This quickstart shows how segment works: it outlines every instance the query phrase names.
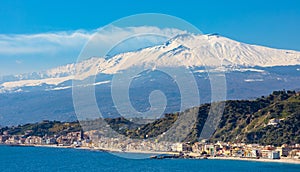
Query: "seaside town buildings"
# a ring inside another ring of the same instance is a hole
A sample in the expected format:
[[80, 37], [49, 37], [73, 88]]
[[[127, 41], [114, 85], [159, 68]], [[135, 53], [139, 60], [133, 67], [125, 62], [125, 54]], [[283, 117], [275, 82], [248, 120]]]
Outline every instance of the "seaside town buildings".
[[290, 145], [285, 144], [280, 147], [275, 147], [271, 145], [267, 146], [264, 146], [256, 144], [232, 143], [216, 142], [218, 143], [210, 143], [205, 140], [193, 144], [187, 143], [158, 142], [157, 140], [136, 140], [125, 138], [112, 138], [101, 136], [97, 131], [81, 132], [70, 132], [65, 135], [44, 136], [42, 137], [30, 135], [32, 131], [26, 131], [24, 135], [10, 135], [6, 132], [3, 132], [0, 136], [0, 144], [17, 145], [52, 145], [74, 147], [85, 147], [94, 149], [132, 152], [130, 151], [139, 152], [137, 151], [146, 152], [174, 152], [183, 153], [195, 157], [207, 156], [216, 157], [229, 157], [252, 158], [279, 159], [285, 157], [296, 159], [300, 159], [300, 144]]

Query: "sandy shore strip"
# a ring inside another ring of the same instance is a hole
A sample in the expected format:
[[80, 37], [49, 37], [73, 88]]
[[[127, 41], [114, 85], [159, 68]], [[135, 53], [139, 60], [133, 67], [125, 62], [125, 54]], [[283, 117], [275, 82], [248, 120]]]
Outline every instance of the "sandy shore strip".
[[164, 154], [176, 155], [180, 153], [177, 152], [170, 152], [154, 151], [149, 151], [135, 150], [123, 151], [119, 149], [115, 149], [111, 148], [110, 149], [104, 148], [97, 148], [81, 147], [79, 147], [75, 149], [79, 149], [92, 150], [107, 152], [116, 153], [126, 153], [143, 154], [151, 154], [155, 155]]
[[269, 162], [282, 163], [299, 164], [300, 164], [300, 160], [288, 158], [274, 159], [269, 159], [259, 158], [261, 159], [247, 158], [231, 157], [208, 157], [208, 159], [217, 160], [230, 160], [247, 161], [264, 162]]

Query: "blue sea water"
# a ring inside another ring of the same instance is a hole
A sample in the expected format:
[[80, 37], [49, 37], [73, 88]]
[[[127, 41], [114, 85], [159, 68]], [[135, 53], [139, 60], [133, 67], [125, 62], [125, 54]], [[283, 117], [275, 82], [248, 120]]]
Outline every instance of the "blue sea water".
[[128, 172], [133, 171], [170, 171], [174, 172], [178, 171], [217, 172], [283, 172], [300, 172], [300, 165], [279, 163], [271, 163], [225, 160], [198, 160], [176, 159], [154, 160], [149, 159], [137, 160], [120, 158], [109, 153], [74, 149], [51, 148], [37, 147], [22, 147], [0, 146], [0, 172], [13, 171], [79, 171], [77, 172], [86, 171], [115, 171], [117, 172], [124, 171]]

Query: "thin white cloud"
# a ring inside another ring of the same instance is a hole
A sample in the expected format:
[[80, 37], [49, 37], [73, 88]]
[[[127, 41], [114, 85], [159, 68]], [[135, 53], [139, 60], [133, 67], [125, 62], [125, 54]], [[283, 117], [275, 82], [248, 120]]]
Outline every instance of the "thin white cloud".
[[[177, 35], [186, 33], [186, 31], [179, 30], [174, 28], [163, 28], [163, 29], [156, 27], [151, 26], [129, 27], [123, 28], [112, 26], [102, 29], [100, 28], [97, 33], [92, 36], [84, 50], [81, 55], [80, 60], [83, 60], [95, 56], [102, 57], [108, 55], [106, 51], [112, 48], [112, 47], [116, 49], [112, 54], [123, 52], [130, 51], [142, 48], [161, 43]], [[129, 38], [132, 41], [128, 41]]]
[[[72, 31], [51, 33], [29, 34], [10, 34], [6, 35], [4, 34], [0, 34], [0, 59], [2, 55], [18, 55], [42, 53], [42, 54], [57, 53], [59, 54], [60, 51], [71, 51], [75, 49], [79, 52], [84, 45], [92, 36], [98, 30], [90, 31], [79, 30], [77, 31]], [[183, 33], [183, 31], [168, 28], [162, 29], [155, 27], [142, 26], [144, 27], [126, 27], [128, 28], [111, 27], [105, 31], [101, 31], [100, 35], [96, 35], [102, 40], [102, 45], [105, 44], [109, 45], [112, 40], [117, 40], [125, 35], [129, 35], [135, 33], [146, 32], [174, 36], [180, 33]]]
[[16, 62], [15, 60], [16, 64], [22, 64], [24, 62], [20, 60], [16, 60]]
[[[160, 35], [167, 35], [169, 38], [186, 32], [180, 30], [167, 28], [161, 29], [157, 27], [144, 26], [140, 27], [129, 27], [123, 28], [112, 26], [104, 30], [100, 28], [95, 30], [89, 31], [82, 30], [47, 33], [31, 34], [0, 34], [0, 73], [5, 75], [22, 73], [44, 71], [59, 66], [71, 63], [88, 58], [96, 56], [99, 57], [103, 57], [108, 54], [103, 53], [102, 48], [113, 47], [115, 43], [119, 41], [120, 39], [130, 35], [139, 35], [139, 33], [146, 33]], [[134, 40], [118, 45], [114, 51], [109, 53], [111, 55], [122, 52], [135, 50], [141, 48], [150, 46], [162, 42], [164, 42], [157, 37], [138, 38], [138, 37]], [[100, 39], [100, 43], [98, 42], [92, 46], [85, 46], [91, 39], [96, 37]], [[85, 58], [78, 57], [84, 47], [88, 47], [87, 54], [82, 53]], [[20, 61], [22, 63], [22, 67], [14, 67], [20, 65]]]
[[36, 34], [32, 34], [24, 35], [26, 34], [12, 35], [8, 35], [0, 34], [0, 55], [19, 55], [28, 54], [56, 52], [60, 51], [66, 48], [78, 48], [78, 46], [82, 46], [89, 38], [91, 35], [91, 33], [80, 31], [76, 31], [71, 33], [66, 32], [48, 33]]

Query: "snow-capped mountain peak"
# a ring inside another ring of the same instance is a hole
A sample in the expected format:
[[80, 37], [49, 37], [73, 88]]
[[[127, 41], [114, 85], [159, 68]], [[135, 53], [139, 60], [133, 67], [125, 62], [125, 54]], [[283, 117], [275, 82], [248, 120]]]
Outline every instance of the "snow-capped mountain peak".
[[300, 52], [288, 50], [283, 50], [242, 43], [230, 39], [216, 34], [200, 35], [185, 34], [181, 35], [178, 35], [161, 45], [145, 48], [138, 51], [121, 53], [109, 58], [101, 58], [93, 57], [75, 64], [70, 64], [51, 69], [43, 72], [4, 77], [4, 81], [0, 82], [0, 91], [5, 92], [5, 90], [16, 90], [22, 87], [29, 86], [39, 86], [45, 84], [54, 86], [66, 81], [73, 79], [76, 73], [76, 79], [82, 79], [99, 74], [104, 74], [111, 75], [130, 68], [134, 66], [149, 66], [178, 67], [182, 66], [191, 68], [191, 69], [202, 66], [219, 67], [227, 67], [231, 70], [233, 65], [240, 68], [245, 67], [258, 66], [263, 67], [296, 65], [300, 64]]

